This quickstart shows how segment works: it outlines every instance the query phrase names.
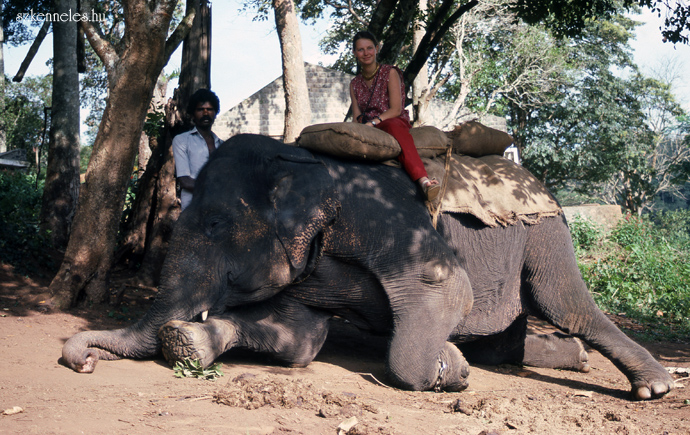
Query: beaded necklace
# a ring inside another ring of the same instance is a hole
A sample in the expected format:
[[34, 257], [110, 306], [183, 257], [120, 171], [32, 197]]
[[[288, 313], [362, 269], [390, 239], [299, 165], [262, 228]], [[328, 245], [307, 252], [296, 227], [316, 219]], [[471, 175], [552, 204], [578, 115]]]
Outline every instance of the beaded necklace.
[[380, 64], [377, 63], [374, 72], [369, 76], [365, 75], [364, 71], [362, 69], [362, 76], [366, 81], [370, 81], [371, 80], [375, 77], [378, 72], [380, 68]]

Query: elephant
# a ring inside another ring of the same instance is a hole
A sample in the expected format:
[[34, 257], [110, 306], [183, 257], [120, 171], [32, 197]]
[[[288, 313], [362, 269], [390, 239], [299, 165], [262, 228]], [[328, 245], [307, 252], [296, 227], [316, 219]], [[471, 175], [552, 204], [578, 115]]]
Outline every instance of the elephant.
[[[206, 367], [227, 350], [240, 347], [272, 356], [279, 364], [303, 368], [315, 358], [327, 337], [330, 319], [337, 316], [362, 329], [387, 336], [386, 383], [399, 388], [416, 391], [460, 391], [468, 387], [469, 363], [492, 364], [508, 363], [586, 371], [590, 368], [580, 339], [609, 359], [630, 381], [632, 398], [641, 400], [661, 397], [674, 388], [672, 376], [643, 348], [620, 331], [595, 304], [578, 269], [568, 226], [563, 214], [548, 217], [538, 222], [492, 227], [465, 213], [442, 213], [434, 227], [421, 192], [401, 169], [368, 161], [348, 161], [313, 152], [260, 135], [240, 134], [229, 139], [213, 153], [197, 180], [193, 200], [176, 222], [155, 300], [139, 321], [122, 329], [107, 331], [84, 331], [76, 334], [64, 344], [62, 362], [78, 372], [91, 373], [99, 359], [142, 358], [163, 354], [170, 363], [188, 358], [197, 359]], [[563, 332], [551, 334], [527, 334], [528, 315], [545, 320]]]

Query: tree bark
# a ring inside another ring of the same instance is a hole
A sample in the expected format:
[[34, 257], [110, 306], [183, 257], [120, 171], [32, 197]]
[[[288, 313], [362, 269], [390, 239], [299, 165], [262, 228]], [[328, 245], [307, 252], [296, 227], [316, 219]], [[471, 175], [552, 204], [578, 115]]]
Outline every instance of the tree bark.
[[[519, 159], [522, 159], [525, 143], [525, 131], [529, 122], [528, 115], [524, 109], [517, 104], [511, 102], [510, 106], [514, 127], [512, 131], [512, 135], [514, 140], [514, 144], [518, 151], [518, 155]], [[543, 184], [547, 184], [545, 179]]]
[[[416, 77], [412, 84], [412, 102], [414, 110], [414, 126], [418, 127], [424, 125], [426, 120], [426, 116], [429, 101], [426, 97], [429, 93], [428, 70], [428, 63], [425, 63]], [[414, 24], [413, 37], [413, 45], [415, 49], [419, 46], [425, 32], [424, 24], [421, 20], [417, 19]], [[420, 14], [424, 15], [427, 11], [427, 0], [418, 0], [418, 7]]]
[[[4, 113], [5, 109], [5, 92], [4, 47], [4, 37], [2, 13], [3, 13], [3, 5], [0, 1], [0, 113]], [[6, 143], [6, 137], [4, 121], [0, 116], [0, 153], [7, 152]]]
[[433, 51], [448, 31], [461, 16], [478, 4], [478, 0], [472, 0], [460, 6], [446, 20], [445, 18], [454, 3], [452, 0], [443, 0], [443, 1], [432, 21], [428, 24], [427, 31], [416, 50], [414, 55], [403, 74], [405, 83], [412, 83], [419, 72]]
[[154, 286], [158, 284], [163, 263], [166, 256], [174, 224], [179, 216], [181, 210], [176, 191], [175, 167], [172, 146], [172, 140], [175, 134], [175, 125], [180, 125], [180, 112], [176, 104], [176, 99], [174, 98], [166, 103], [166, 125], [163, 136], [159, 139], [158, 152], [156, 156], [158, 168], [155, 187], [156, 192], [153, 210], [150, 216], [150, 228], [147, 232], [146, 249], [145, 256], [137, 275], [138, 283], [147, 286]]
[[[165, 104], [165, 124], [159, 137], [151, 141], [151, 159], [144, 167], [141, 162], [142, 154], [139, 154], [141, 168], [146, 168], [140, 178], [131, 218], [126, 231], [126, 237], [116, 256], [118, 263], [127, 257], [131, 265], [142, 263], [132, 285], [153, 286], [157, 285], [172, 229], [180, 211], [179, 204], [177, 200], [175, 170], [171, 145], [172, 139], [176, 134], [189, 130], [192, 126], [185, 109], [192, 94], [200, 88], [210, 89], [211, 33], [211, 10], [207, 0], [187, 0], [187, 14], [194, 17], [190, 31], [184, 39], [179, 86], [175, 91], [174, 97]], [[165, 90], [159, 95], [162, 101]]]
[[[77, 23], [72, 21], [55, 21], [53, 25], [53, 86], [51, 120], [48, 160], [41, 212], [41, 229], [56, 249], [63, 250], [68, 243], [72, 221], [76, 208], [80, 185], [79, 173], [80, 119], [79, 74], [77, 70]], [[57, 0], [55, 4], [55, 13], [66, 13], [77, 10], [77, 0]]]
[[[117, 231], [144, 121], [156, 81], [172, 50], [165, 40], [176, 1], [172, 0], [147, 1], [143, 0], [122, 0], [126, 30], [120, 44], [112, 45], [105, 40], [94, 23], [83, 22], [90, 43], [103, 62], [107, 70], [109, 96], [93, 149], [86, 175], [86, 181], [80, 192], [78, 208], [74, 218], [71, 235], [63, 261], [50, 286], [52, 301], [59, 309], [75, 305], [80, 300], [97, 303], [106, 301], [108, 276], [113, 260]], [[87, 11], [90, 6], [85, 0], [81, 6]]]
[[191, 121], [186, 114], [186, 107], [190, 97], [198, 89], [211, 89], [210, 69], [211, 55], [211, 9], [208, 0], [187, 0], [186, 9], [188, 15], [194, 12], [195, 16], [192, 27], [184, 41], [183, 46], [179, 83], [179, 107], [184, 117], [184, 123], [191, 128]]
[[[384, 43], [378, 56], [381, 63], [394, 64], [396, 60], [399, 56], [411, 26], [412, 26], [417, 9], [417, 0], [400, 0], [393, 14], [390, 24], [381, 39]], [[411, 86], [412, 80], [406, 83], [407, 87]]]
[[283, 71], [283, 83], [286, 103], [283, 142], [293, 142], [304, 128], [311, 122], [311, 112], [307, 82], [302, 53], [302, 46], [298, 20], [293, 1], [289, 0], [273, 0], [274, 14], [281, 47]]
[[[150, 215], [155, 208], [156, 183], [160, 166], [158, 161], [164, 128], [160, 128], [159, 137], [150, 137], [142, 132], [138, 152], [138, 180], [135, 200], [131, 208], [131, 212], [121, 230], [124, 235], [123, 240], [115, 256], [115, 264], [127, 261], [131, 267], [141, 262], [145, 253], [147, 233], [150, 222]], [[149, 108], [149, 113], [156, 111], [158, 106], [163, 106], [167, 87], [167, 79], [160, 75], [154, 92], [154, 96]]]
[[393, 13], [398, 2], [398, 0], [382, 0], [378, 2], [377, 6], [372, 15], [372, 17], [367, 29], [369, 31], [373, 34], [380, 40], [383, 34], [384, 29], [390, 17]]

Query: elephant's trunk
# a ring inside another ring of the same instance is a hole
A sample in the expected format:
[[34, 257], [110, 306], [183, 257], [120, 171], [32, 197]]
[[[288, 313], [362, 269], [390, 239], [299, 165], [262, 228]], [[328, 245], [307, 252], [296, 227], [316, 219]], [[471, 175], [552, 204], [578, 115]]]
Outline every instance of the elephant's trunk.
[[86, 331], [75, 334], [64, 344], [62, 352], [63, 363], [80, 373], [92, 373], [99, 359], [112, 360], [123, 358], [132, 358], [139, 359], [153, 356], [160, 353], [161, 345], [157, 334], [160, 327], [170, 320], [190, 320], [193, 316], [186, 313], [176, 311], [172, 312], [162, 309], [158, 298], [147, 313], [136, 323], [127, 327], [110, 331]]
[[63, 347], [62, 354], [63, 362], [76, 371], [82, 373], [92, 373], [99, 359], [112, 360], [129, 357], [134, 358], [143, 358], [155, 355], [160, 351], [160, 344], [156, 336], [158, 329], [152, 325], [144, 325], [144, 318], [132, 326], [112, 331], [86, 331], [76, 334], [67, 341]]
[[[183, 248], [185, 240], [198, 240], [196, 232], [191, 234], [182, 227], [181, 231], [176, 229], [162, 272], [162, 281], [157, 297], [145, 315], [136, 323], [125, 328], [111, 331], [87, 331], [78, 333], [68, 340], [63, 347], [63, 362], [76, 371], [82, 373], [92, 373], [99, 359], [110, 360], [124, 358], [146, 358], [160, 353], [161, 347], [158, 331], [166, 323], [173, 320], [190, 321], [199, 315], [203, 321], [217, 298], [212, 297], [218, 290], [218, 276], [208, 272], [209, 268], [200, 258], [212, 258], [213, 253], [200, 255]], [[183, 220], [184, 215], [177, 225]]]

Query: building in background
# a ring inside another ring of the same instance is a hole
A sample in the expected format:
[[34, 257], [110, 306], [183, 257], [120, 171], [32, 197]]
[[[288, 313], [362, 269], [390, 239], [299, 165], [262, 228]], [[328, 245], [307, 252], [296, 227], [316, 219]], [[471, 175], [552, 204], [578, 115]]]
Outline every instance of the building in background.
[[[214, 131], [223, 140], [240, 133], [249, 133], [266, 135], [278, 139], [283, 139], [285, 104], [282, 75], [231, 109], [219, 115], [214, 125]], [[349, 83], [354, 76], [310, 63], [305, 64], [312, 115], [311, 124], [315, 124], [345, 121], [350, 105]], [[478, 118], [468, 112], [462, 112], [453, 120], [446, 120], [447, 114], [451, 112], [452, 104], [441, 100], [433, 100], [429, 106], [428, 125], [432, 125], [446, 131], [465, 121]], [[505, 119], [491, 115], [478, 120], [485, 125], [506, 132], [507, 128]], [[411, 114], [412, 110], [408, 107]]]

